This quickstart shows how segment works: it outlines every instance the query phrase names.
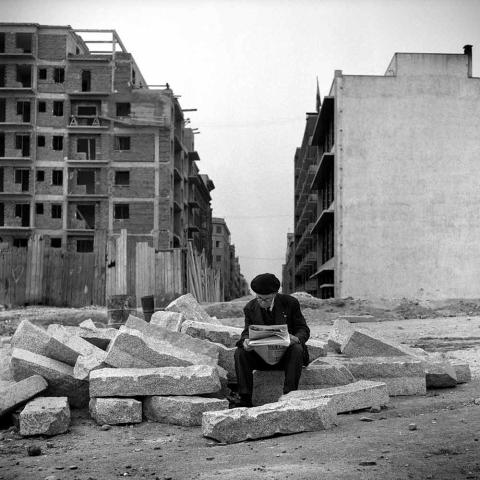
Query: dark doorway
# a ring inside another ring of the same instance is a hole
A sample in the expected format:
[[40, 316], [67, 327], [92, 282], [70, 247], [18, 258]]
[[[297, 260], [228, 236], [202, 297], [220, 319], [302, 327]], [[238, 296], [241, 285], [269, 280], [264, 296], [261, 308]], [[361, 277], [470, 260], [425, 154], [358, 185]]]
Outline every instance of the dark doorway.
[[91, 72], [88, 70], [84, 70], [82, 71], [81, 82], [81, 86], [82, 92], [87, 92], [91, 91]]

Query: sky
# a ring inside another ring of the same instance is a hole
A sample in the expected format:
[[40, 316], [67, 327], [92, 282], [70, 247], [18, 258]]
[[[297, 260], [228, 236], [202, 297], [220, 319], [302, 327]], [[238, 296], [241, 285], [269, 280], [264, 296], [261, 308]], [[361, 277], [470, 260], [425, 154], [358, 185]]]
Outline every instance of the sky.
[[473, 76], [479, 76], [480, 56], [480, 0], [134, 0], [0, 0], [0, 22], [28, 22], [52, 25], [70, 25], [75, 29], [115, 29], [126, 48], [132, 54], [147, 83], [153, 85], [169, 83], [184, 109], [194, 108], [198, 111], [186, 113], [192, 127], [201, 131], [195, 138], [195, 147], [201, 159], [198, 163], [201, 173], [209, 174], [215, 185], [212, 195], [213, 216], [225, 218], [239, 259], [241, 271], [249, 283], [258, 273], [272, 272], [280, 279], [286, 252], [287, 234], [294, 229], [294, 153], [302, 140], [306, 114], [315, 110], [317, 76], [322, 98], [328, 95], [335, 69], [346, 74], [383, 75], [395, 52], [462, 53], [464, 44], [473, 44]]

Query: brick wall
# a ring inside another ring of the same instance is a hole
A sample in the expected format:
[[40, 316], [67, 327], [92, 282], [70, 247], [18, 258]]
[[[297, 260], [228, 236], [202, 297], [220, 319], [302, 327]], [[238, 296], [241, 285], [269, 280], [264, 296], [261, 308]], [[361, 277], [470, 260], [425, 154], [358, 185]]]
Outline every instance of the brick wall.
[[30, 102], [30, 106], [31, 116], [30, 123], [32, 122], [34, 114], [34, 103], [28, 98], [17, 97], [15, 98], [6, 98], [5, 115], [5, 121], [8, 122], [24, 123], [22, 120], [22, 115], [20, 114], [17, 115], [17, 101], [26, 101]]
[[[18, 200], [16, 201], [2, 201], [4, 204], [4, 226], [15, 227], [21, 227], [22, 223], [21, 218], [15, 216], [16, 204], [23, 203], [29, 203], [29, 200]], [[2, 234], [0, 231], [0, 237]]]
[[60, 60], [66, 58], [66, 35], [44, 34], [38, 34], [38, 57], [41, 59], [56, 60]]
[[[56, 161], [63, 162], [66, 150], [67, 136], [63, 136], [63, 150], [53, 150], [52, 144], [53, 140], [53, 134], [40, 131], [37, 133], [37, 137], [41, 135], [45, 137], [45, 147], [40, 147], [36, 146], [37, 160], [43, 160]], [[55, 133], [55, 135], [62, 136], [62, 132]]]
[[87, 194], [87, 189], [86, 185], [77, 185], [78, 173], [80, 171], [89, 170], [93, 170], [94, 174], [94, 192], [88, 192], [91, 194], [106, 194], [108, 190], [107, 177], [107, 173], [106, 169], [91, 169], [69, 168], [68, 172], [68, 194], [80, 194], [84, 195]]
[[[44, 180], [42, 181], [35, 181], [35, 194], [63, 195], [63, 185], [52, 185], [52, 172], [55, 170], [64, 170], [60, 164], [58, 169], [51, 168], [37, 167], [35, 174], [37, 176], [39, 171], [44, 171]], [[63, 182], [67, 181], [64, 177]]]
[[67, 227], [70, 229], [82, 229], [86, 228], [83, 220], [76, 218], [77, 205], [88, 204], [95, 204], [95, 229], [108, 229], [108, 201], [104, 201], [88, 202], [89, 201], [79, 202], [81, 201], [73, 202], [69, 202], [67, 210]]
[[16, 139], [15, 141], [16, 134], [29, 135], [30, 137], [30, 152], [32, 149], [32, 138], [31, 134], [27, 131], [21, 132], [22, 131], [15, 132], [5, 131], [5, 157], [22, 157], [22, 149], [16, 149]]
[[124, 151], [115, 150], [115, 136], [111, 136], [111, 152], [110, 156], [113, 161], [145, 162], [154, 161], [154, 138], [153, 134], [123, 134], [119, 132], [115, 135], [130, 137], [130, 150]]
[[[55, 229], [62, 230], [63, 222], [62, 218], [56, 218], [52, 218], [52, 205], [62, 204], [61, 200], [57, 202], [37, 200], [34, 205], [34, 224], [36, 228]], [[36, 204], [43, 204], [43, 214], [37, 214]], [[62, 217], [65, 213], [62, 205]]]
[[108, 64], [102, 65], [94, 64], [90, 64], [87, 62], [70, 62], [66, 74], [66, 87], [69, 92], [81, 92], [82, 88], [81, 79], [83, 70], [87, 70], [91, 71], [91, 92], [107, 91], [111, 91], [111, 68]]
[[116, 65], [114, 83], [114, 89], [119, 92], [130, 92], [131, 70], [131, 62], [117, 62]]
[[[138, 203], [129, 203], [129, 219], [118, 220], [114, 218], [113, 223], [113, 228], [115, 232], [119, 232], [122, 228], [126, 228], [130, 233], [143, 233], [147, 234], [151, 232], [153, 228], [153, 202]], [[117, 202], [120, 203], [125, 203], [123, 202]]]
[[108, 147], [110, 144], [110, 136], [106, 134], [91, 134], [86, 133], [82, 134], [70, 134], [67, 148], [68, 156], [69, 159], [80, 159], [84, 158], [77, 153], [77, 139], [82, 138], [93, 138], [96, 140], [95, 142], [96, 160], [105, 160], [109, 159], [108, 151]]
[[[27, 167], [12, 167], [7, 166], [3, 167], [4, 171], [4, 193], [31, 193], [33, 188], [33, 178], [32, 180], [33, 172]], [[18, 183], [15, 183], [15, 170], [20, 168], [23, 170], [29, 170], [29, 187], [28, 192], [22, 192], [22, 184]]]
[[125, 186], [115, 185], [115, 171], [122, 171], [122, 168], [116, 168], [110, 172], [109, 182], [112, 186], [112, 195], [115, 197], [144, 197], [153, 198], [155, 194], [154, 189], [155, 183], [154, 172], [154, 168], [134, 168], [124, 169], [129, 171], [129, 185]]
[[55, 65], [57, 66], [43, 65], [43, 64], [38, 66], [38, 68], [47, 69], [47, 79], [40, 79], [37, 74], [37, 88], [40, 93], [65, 93], [65, 83], [56, 83], [54, 80], [54, 69], [61, 66]]
[[[47, 126], [57, 128], [65, 128], [67, 124], [67, 120], [69, 117], [69, 102], [64, 98], [60, 97], [57, 99], [38, 99], [46, 103], [46, 112], [38, 112], [38, 105], [37, 108], [37, 126]], [[63, 116], [57, 116], [53, 115], [53, 107], [54, 101], [63, 101]]]

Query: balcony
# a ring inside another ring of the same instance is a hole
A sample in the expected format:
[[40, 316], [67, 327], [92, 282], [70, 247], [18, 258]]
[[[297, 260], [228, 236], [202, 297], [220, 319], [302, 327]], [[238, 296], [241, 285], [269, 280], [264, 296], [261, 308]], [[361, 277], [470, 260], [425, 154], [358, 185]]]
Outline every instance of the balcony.
[[306, 202], [300, 215], [297, 223], [295, 226], [296, 230], [303, 230], [309, 222], [309, 221], [313, 220], [313, 215], [316, 210], [317, 202], [317, 194], [309, 194], [307, 197]]
[[328, 169], [333, 168], [334, 160], [334, 154], [325, 152], [321, 155], [320, 161], [318, 165], [310, 187], [313, 191], [317, 186], [320, 180], [324, 178]]
[[87, 116], [71, 115], [70, 120], [68, 126], [69, 129], [84, 129], [88, 130], [93, 129], [108, 129], [110, 125], [110, 122], [98, 116]]
[[333, 222], [334, 216], [334, 202], [332, 202], [332, 203], [327, 210], [323, 210], [320, 214], [313, 227], [311, 231], [312, 234], [320, 232], [325, 226], [328, 222]]
[[0, 162], [1, 166], [14, 166], [18, 167], [25, 166], [31, 166], [32, 160], [31, 156], [26, 157], [20, 156], [18, 157], [0, 157]]
[[308, 252], [302, 259], [297, 266], [295, 270], [295, 275], [300, 275], [304, 273], [314, 265], [316, 264], [317, 260], [316, 252]]
[[335, 266], [335, 257], [331, 257], [328, 261], [322, 264], [314, 274], [310, 276], [311, 279], [317, 277], [321, 274], [325, 272], [334, 272]]
[[308, 241], [312, 239], [311, 233], [311, 228], [313, 227], [313, 223], [310, 223], [305, 229], [302, 235], [296, 245], [295, 254], [299, 255], [303, 254], [306, 248]]

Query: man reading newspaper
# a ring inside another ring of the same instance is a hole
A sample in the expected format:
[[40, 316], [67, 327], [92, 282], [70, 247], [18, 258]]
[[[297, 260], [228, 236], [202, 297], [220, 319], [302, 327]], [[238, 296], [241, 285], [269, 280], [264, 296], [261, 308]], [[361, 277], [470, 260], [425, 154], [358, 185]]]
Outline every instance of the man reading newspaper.
[[302, 314], [298, 300], [292, 296], [278, 293], [280, 286], [280, 281], [272, 274], [266, 273], [257, 276], [253, 279], [250, 286], [257, 296], [244, 307], [245, 321], [245, 326], [235, 352], [235, 363], [239, 393], [241, 400], [239, 406], [252, 406], [253, 370], [283, 370], [285, 373], [284, 394], [297, 389], [303, 365], [308, 365], [309, 359], [306, 343], [310, 335], [310, 331]]

